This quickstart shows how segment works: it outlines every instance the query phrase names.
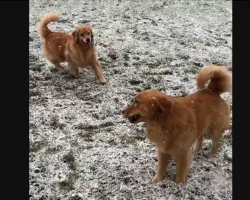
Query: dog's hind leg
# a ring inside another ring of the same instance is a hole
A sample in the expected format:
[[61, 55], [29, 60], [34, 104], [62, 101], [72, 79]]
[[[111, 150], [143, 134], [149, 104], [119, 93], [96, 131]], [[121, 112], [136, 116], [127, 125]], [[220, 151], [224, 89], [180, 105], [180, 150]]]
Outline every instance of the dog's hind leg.
[[209, 157], [211, 157], [218, 153], [219, 151], [219, 142], [223, 135], [224, 131], [230, 127], [230, 105], [228, 102], [222, 101], [220, 109], [217, 109], [217, 116], [214, 120], [214, 121], [210, 126], [208, 130], [208, 134], [212, 140], [212, 146], [211, 151]]
[[67, 71], [67, 69], [61, 66], [60, 62], [56, 61], [57, 62], [52, 62], [57, 68], [61, 73], [65, 74]]
[[61, 66], [60, 61], [59, 59], [50, 59], [48, 58], [49, 61], [56, 66], [57, 69], [62, 73], [66, 73], [67, 71], [67, 69]]
[[211, 151], [209, 157], [212, 157], [219, 152], [219, 144], [220, 140], [222, 137], [224, 132], [229, 126], [229, 122], [225, 121], [225, 123], [223, 124], [214, 123], [213, 125], [209, 127], [208, 134], [210, 137], [212, 141], [212, 146]]
[[71, 74], [73, 74], [75, 77], [79, 75], [79, 69], [77, 65], [71, 62], [69, 62], [69, 66]]
[[197, 139], [194, 145], [194, 152], [197, 152], [201, 150], [202, 148], [203, 136], [204, 138], [203, 134], [204, 133], [200, 134], [199, 138]]
[[222, 137], [222, 135], [224, 131], [224, 129], [222, 130], [220, 129], [210, 128], [208, 133], [210, 137], [212, 140], [212, 146], [210, 154], [210, 158], [211, 157], [219, 152], [219, 142]]
[[55, 56], [51, 56], [53, 55], [49, 53], [44, 49], [44, 53], [47, 58], [51, 63], [55, 65], [58, 70], [62, 73], [66, 73], [67, 71], [67, 69], [62, 66], [61, 67], [60, 61], [61, 63], [61, 59]]

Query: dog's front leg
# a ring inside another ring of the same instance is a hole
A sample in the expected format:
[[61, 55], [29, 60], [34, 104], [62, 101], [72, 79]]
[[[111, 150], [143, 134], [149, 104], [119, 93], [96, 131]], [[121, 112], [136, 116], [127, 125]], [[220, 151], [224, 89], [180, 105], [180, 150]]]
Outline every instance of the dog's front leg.
[[92, 60], [91, 64], [95, 74], [96, 79], [103, 83], [106, 83], [107, 82], [102, 73], [101, 66], [99, 62], [94, 58], [92, 58]]
[[187, 182], [187, 178], [188, 174], [192, 161], [192, 154], [191, 149], [188, 150], [184, 152], [179, 153], [181, 154], [176, 155], [176, 183], [185, 183]]
[[162, 180], [165, 177], [166, 171], [167, 166], [172, 156], [170, 154], [162, 153], [158, 148], [158, 165], [157, 172], [152, 180], [153, 183], [155, 184]]

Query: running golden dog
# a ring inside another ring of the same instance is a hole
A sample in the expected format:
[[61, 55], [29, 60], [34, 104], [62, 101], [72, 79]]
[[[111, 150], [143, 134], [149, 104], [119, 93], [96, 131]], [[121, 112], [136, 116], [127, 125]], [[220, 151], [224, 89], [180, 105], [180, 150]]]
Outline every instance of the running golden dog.
[[45, 15], [41, 21], [40, 25], [39, 30], [40, 37], [44, 40], [44, 53], [48, 60], [56, 66], [58, 70], [64, 73], [67, 70], [60, 63], [67, 61], [69, 65], [70, 71], [74, 76], [79, 75], [79, 68], [77, 67], [91, 69], [94, 71], [96, 79], [103, 83], [106, 83], [106, 79], [104, 77], [102, 73], [101, 66], [97, 59], [96, 51], [95, 50], [92, 29], [92, 27], [80, 27], [75, 30], [71, 35], [66, 33], [60, 32], [53, 32], [46, 26], [51, 22], [55, 22], [59, 20], [59, 15], [54, 13]]

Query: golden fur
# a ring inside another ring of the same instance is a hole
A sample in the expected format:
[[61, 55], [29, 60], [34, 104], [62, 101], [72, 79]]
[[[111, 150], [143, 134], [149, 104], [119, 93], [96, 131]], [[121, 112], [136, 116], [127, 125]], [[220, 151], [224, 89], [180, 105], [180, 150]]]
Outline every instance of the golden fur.
[[[206, 131], [212, 139], [212, 144], [211, 155], [217, 154], [219, 147], [219, 141], [224, 131], [229, 128], [230, 122], [230, 104], [221, 98], [219, 94], [226, 92], [232, 92], [232, 78], [225, 67], [214, 66], [210, 66], [202, 69], [197, 77], [197, 84], [198, 88], [203, 88], [192, 94], [185, 97], [170, 97], [157, 90], [146, 90], [141, 92], [136, 95], [134, 102], [123, 111], [124, 117], [129, 119], [131, 123], [145, 122], [147, 125], [147, 134], [150, 140], [154, 142], [158, 148], [158, 170], [152, 181], [156, 183], [163, 179], [165, 175], [167, 166], [171, 158], [175, 156], [176, 164], [176, 183], [186, 183], [189, 170], [192, 158], [191, 146], [195, 143], [194, 147], [194, 151], [199, 151], [202, 147], [203, 135]], [[207, 88], [204, 85], [209, 81]]]
[[65, 67], [61, 66], [61, 62], [68, 62], [71, 73], [75, 76], [79, 75], [79, 69], [78, 67], [91, 69], [95, 72], [96, 79], [103, 83], [107, 83], [102, 73], [101, 66], [97, 59], [97, 56], [95, 50], [93, 36], [92, 31], [92, 27], [81, 27], [77, 28], [71, 35], [66, 33], [58, 32], [53, 32], [46, 26], [51, 22], [55, 22], [59, 20], [59, 15], [54, 13], [45, 15], [41, 21], [39, 28], [39, 32], [40, 36], [44, 41], [44, 53], [47, 58], [52, 63], [62, 72], [66, 72]]

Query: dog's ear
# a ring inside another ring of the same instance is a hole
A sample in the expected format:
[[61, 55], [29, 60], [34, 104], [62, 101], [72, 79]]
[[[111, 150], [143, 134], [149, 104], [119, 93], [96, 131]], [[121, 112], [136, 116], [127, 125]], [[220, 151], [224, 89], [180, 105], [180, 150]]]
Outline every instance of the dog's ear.
[[91, 34], [91, 41], [94, 42], [94, 37], [91, 26], [90, 28], [91, 32], [90, 30]]
[[149, 110], [156, 112], [159, 114], [167, 114], [168, 110], [170, 110], [172, 103], [172, 102], [165, 99], [166, 98], [162, 99], [159, 97], [155, 98], [157, 97], [151, 97], [150, 99], [149, 106]]
[[91, 38], [92, 42], [94, 42], [94, 38], [93, 40], [94, 36], [92, 32], [91, 30]]
[[76, 43], [78, 40], [78, 30], [76, 29], [72, 34], [73, 38], [74, 37]]
[[87, 26], [88, 31], [92, 32], [92, 27], [91, 26]]
[[91, 41], [95, 42], [94, 41], [94, 36], [92, 31], [92, 27], [88, 27], [90, 32], [91, 32]]
[[157, 99], [156, 97], [151, 97], [149, 103], [149, 110], [154, 111], [159, 111], [164, 113], [164, 108]]

